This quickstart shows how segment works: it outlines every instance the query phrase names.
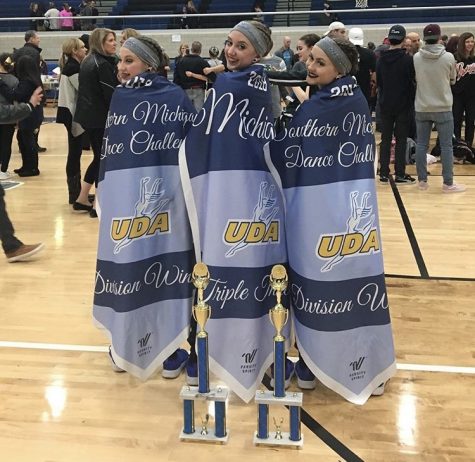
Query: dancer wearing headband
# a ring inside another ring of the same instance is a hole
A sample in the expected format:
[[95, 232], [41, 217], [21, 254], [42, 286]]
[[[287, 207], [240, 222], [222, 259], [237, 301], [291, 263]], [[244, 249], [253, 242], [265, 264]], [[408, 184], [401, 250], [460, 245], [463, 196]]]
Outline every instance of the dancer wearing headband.
[[345, 39], [327, 37], [319, 41], [313, 48], [307, 62], [307, 84], [319, 86], [319, 90], [299, 108], [291, 122], [268, 146], [266, 157], [272, 170], [282, 185], [286, 204], [286, 230], [290, 275], [289, 289], [293, 320], [300, 357], [294, 369], [301, 388], [312, 389], [316, 384], [315, 376], [324, 384], [353, 403], [362, 404], [373, 394], [383, 394], [385, 382], [397, 371], [385, 284], [374, 176], [374, 160], [375, 146], [371, 118], [365, 98], [353, 77], [357, 68], [358, 53], [354, 45]]
[[[101, 214], [93, 314], [97, 324], [106, 329], [111, 340], [110, 356], [116, 371], [124, 370], [142, 379], [147, 379], [165, 363], [164, 376], [177, 377], [188, 359], [188, 353], [178, 348], [188, 337], [192, 300], [192, 287], [190, 280], [194, 259], [193, 247], [178, 170], [178, 147], [197, 114], [183, 90], [162, 76], [164, 61], [162, 50], [156, 41], [145, 36], [126, 39], [121, 48], [117, 75], [122, 84], [114, 91], [106, 123], [99, 176], [98, 193]], [[171, 360], [166, 359], [175, 352]]]
[[274, 135], [270, 87], [263, 66], [257, 64], [272, 48], [271, 32], [264, 24], [254, 21], [241, 21], [229, 33], [224, 46], [228, 72], [219, 74], [193, 126], [180, 149], [180, 170], [197, 258], [208, 265], [212, 281], [208, 290], [208, 302], [212, 307], [211, 317], [206, 326], [209, 336], [210, 369], [246, 402], [252, 398], [266, 370], [272, 362], [272, 346], [273, 328], [268, 319], [268, 310], [276, 301], [269, 288], [268, 276], [274, 264], [286, 262], [284, 235], [282, 196], [264, 161], [263, 147]]

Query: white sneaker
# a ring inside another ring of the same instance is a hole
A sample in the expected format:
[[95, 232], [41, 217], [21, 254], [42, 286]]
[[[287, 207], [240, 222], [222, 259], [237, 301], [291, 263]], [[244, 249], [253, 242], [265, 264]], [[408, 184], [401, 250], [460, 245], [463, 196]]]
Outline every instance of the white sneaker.
[[453, 184], [449, 186], [450, 185], [443, 184], [442, 191], [445, 193], [454, 193], [463, 192], [466, 190], [466, 186], [461, 184], [457, 184], [453, 183]]
[[11, 172], [7, 171], [8, 172], [0, 172], [0, 181], [6, 180], [10, 179], [13, 175]]
[[383, 382], [372, 392], [372, 396], [381, 396], [383, 395], [385, 390], [385, 386], [387, 382]]
[[427, 181], [419, 181], [418, 184], [418, 189], [421, 190], [426, 190], [430, 187], [429, 186]]

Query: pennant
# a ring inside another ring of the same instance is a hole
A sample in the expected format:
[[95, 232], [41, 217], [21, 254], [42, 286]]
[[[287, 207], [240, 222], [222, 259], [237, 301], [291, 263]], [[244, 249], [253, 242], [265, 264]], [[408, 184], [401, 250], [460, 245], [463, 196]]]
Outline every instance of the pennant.
[[396, 371], [395, 357], [387, 296], [385, 284], [377, 202], [374, 178], [374, 138], [370, 116], [365, 98], [351, 77], [344, 77], [321, 89], [299, 108], [290, 124], [266, 148], [266, 159], [283, 188], [286, 206], [286, 230], [290, 275], [289, 291], [298, 346], [301, 355], [309, 367], [320, 381], [353, 403], [363, 404], [377, 387], [391, 377]]
[[102, 148], [98, 190], [101, 211], [93, 313], [96, 323], [107, 330], [113, 348], [115, 361], [119, 367], [144, 380], [148, 378], [161, 366], [163, 361], [185, 341], [188, 335], [192, 298], [191, 276], [194, 258], [191, 234], [178, 170], [178, 149], [190, 125], [196, 116], [195, 110], [183, 90], [157, 74], [142, 74], [115, 90], [108, 115]]
[[273, 265], [286, 262], [284, 235], [283, 197], [265, 163], [263, 145], [274, 136], [274, 126], [269, 85], [262, 66], [254, 65], [241, 72], [225, 73], [219, 75], [180, 150], [180, 169], [197, 258], [208, 265], [211, 281], [205, 294], [211, 307], [211, 317], [206, 326], [209, 336], [210, 370], [224, 381], [242, 399], [247, 402], [251, 400], [266, 370], [272, 362], [274, 330], [268, 316], [268, 311], [275, 303], [275, 297], [269, 287], [269, 276]]

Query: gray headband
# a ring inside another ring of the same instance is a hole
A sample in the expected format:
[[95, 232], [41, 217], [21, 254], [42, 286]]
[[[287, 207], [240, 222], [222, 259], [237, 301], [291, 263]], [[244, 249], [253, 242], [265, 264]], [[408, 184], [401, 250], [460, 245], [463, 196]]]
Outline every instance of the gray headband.
[[241, 32], [251, 43], [254, 47], [257, 53], [260, 57], [264, 57], [267, 53], [268, 49], [268, 43], [264, 38], [262, 32], [258, 30], [255, 26], [250, 23], [246, 21], [241, 21], [231, 29]]
[[340, 74], [346, 75], [349, 74], [352, 68], [352, 64], [347, 56], [334, 40], [328, 37], [325, 37], [316, 43], [316, 46], [323, 50]]
[[157, 69], [160, 67], [160, 61], [153, 50], [143, 42], [134, 37], [131, 37], [126, 40], [122, 46], [132, 52], [140, 59], [145, 63], [151, 66], [152, 68]]

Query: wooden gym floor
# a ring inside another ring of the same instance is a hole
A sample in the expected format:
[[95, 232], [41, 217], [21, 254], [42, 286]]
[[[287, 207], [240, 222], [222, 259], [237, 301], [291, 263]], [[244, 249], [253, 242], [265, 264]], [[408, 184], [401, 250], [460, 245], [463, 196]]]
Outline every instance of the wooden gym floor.
[[[42, 127], [39, 143], [49, 149], [40, 156], [41, 177], [24, 179], [24, 184], [7, 192], [7, 207], [20, 239], [27, 243], [42, 241], [48, 246], [34, 261], [14, 264], [0, 260], [0, 460], [12, 462], [161, 461], [257, 460], [288, 461], [291, 457], [302, 461], [401, 461], [460, 462], [475, 461], [475, 165], [455, 165], [456, 181], [469, 186], [464, 194], [442, 195], [440, 165], [430, 166], [429, 191], [421, 192], [414, 186], [377, 185], [385, 264], [399, 371], [382, 397], [372, 397], [365, 406], [352, 405], [321, 385], [304, 395], [304, 449], [299, 450], [253, 447], [252, 438], [256, 423], [256, 405], [245, 405], [232, 395], [228, 408], [229, 443], [225, 446], [178, 442], [182, 422], [182, 405], [177, 396], [185, 378], [163, 380], [159, 373], [145, 384], [127, 374], [112, 373], [106, 353], [108, 339], [93, 326], [91, 312], [98, 223], [86, 215], [73, 214], [68, 204], [64, 169], [66, 156], [66, 133], [62, 125], [48, 124]], [[11, 163], [11, 170], [21, 163], [16, 152]], [[82, 165], [87, 166], [91, 156], [85, 151]], [[283, 407], [275, 417], [287, 415]], [[197, 409], [197, 419], [207, 412]]]

